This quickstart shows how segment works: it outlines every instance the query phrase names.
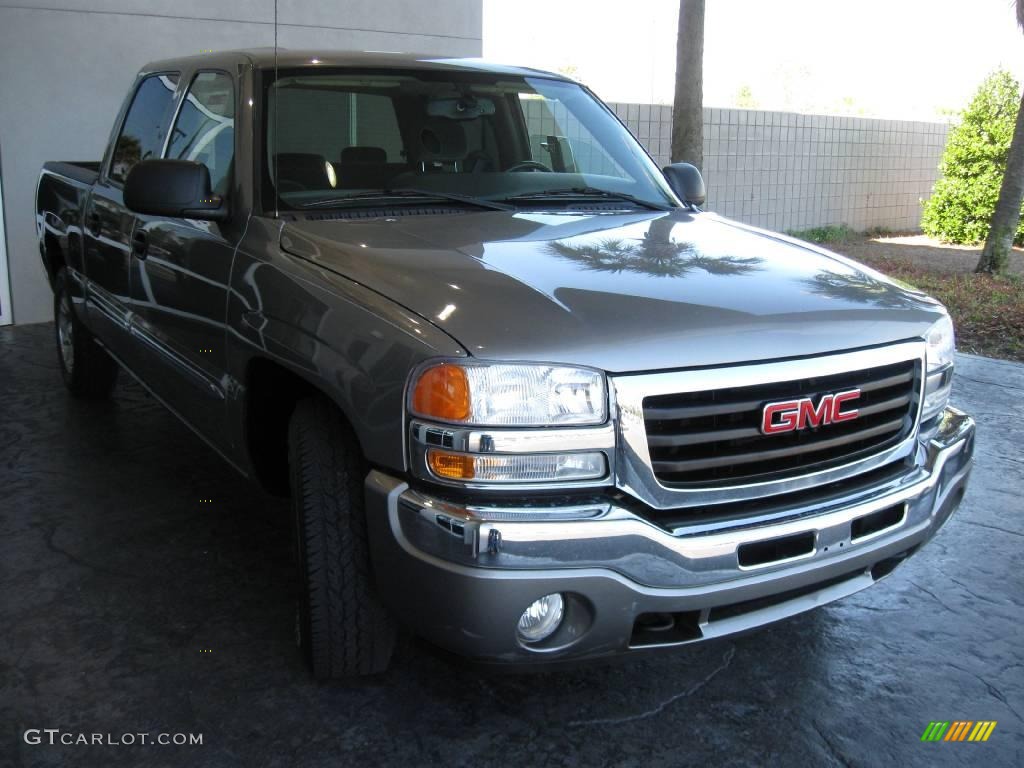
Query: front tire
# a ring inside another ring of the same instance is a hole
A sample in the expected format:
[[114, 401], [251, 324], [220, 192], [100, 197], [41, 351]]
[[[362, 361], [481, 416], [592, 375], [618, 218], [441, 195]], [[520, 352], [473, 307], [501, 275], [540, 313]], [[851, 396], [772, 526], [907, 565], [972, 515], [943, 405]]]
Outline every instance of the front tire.
[[300, 577], [299, 642], [314, 677], [321, 680], [381, 673], [388, 667], [395, 640], [395, 627], [377, 597], [373, 583], [365, 512], [363, 482], [368, 470], [354, 434], [336, 407], [319, 398], [299, 401], [289, 423], [289, 456], [292, 504], [296, 523], [297, 557]]
[[64, 383], [73, 396], [85, 399], [104, 399], [110, 396], [115, 386], [118, 374], [118, 366], [75, 315], [69, 289], [69, 281], [66, 269], [61, 267], [54, 282], [54, 305], [55, 333], [58, 361]]

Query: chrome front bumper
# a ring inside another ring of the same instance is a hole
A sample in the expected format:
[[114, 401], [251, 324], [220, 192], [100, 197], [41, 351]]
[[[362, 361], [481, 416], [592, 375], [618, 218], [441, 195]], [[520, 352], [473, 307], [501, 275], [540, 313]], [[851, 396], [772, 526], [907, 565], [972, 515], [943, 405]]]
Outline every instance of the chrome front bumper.
[[[972, 462], [974, 423], [967, 415], [948, 408], [931, 438], [919, 444], [917, 458], [898, 479], [858, 497], [771, 522], [737, 519], [735, 526], [710, 532], [701, 526], [662, 528], [621, 504], [604, 500], [543, 508], [479, 507], [445, 502], [409, 488], [405, 482], [375, 471], [366, 478], [367, 506], [376, 578], [381, 595], [398, 619], [437, 644], [464, 655], [499, 662], [539, 662], [604, 656], [634, 649], [681, 644], [744, 631], [848, 595], [874, 583], [936, 533], [962, 499]], [[538, 647], [518, 642], [515, 629], [520, 614], [536, 598], [554, 592], [566, 593], [568, 609], [562, 628]], [[741, 553], [774, 540], [807, 542], [806, 550], [741, 564]], [[858, 521], [880, 517], [884, 524], [863, 530]]]

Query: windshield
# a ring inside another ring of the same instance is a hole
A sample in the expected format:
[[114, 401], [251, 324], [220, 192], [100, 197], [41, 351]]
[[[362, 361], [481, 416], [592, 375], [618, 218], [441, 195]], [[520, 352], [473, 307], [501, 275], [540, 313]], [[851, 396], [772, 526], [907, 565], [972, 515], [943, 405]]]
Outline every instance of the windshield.
[[666, 207], [679, 205], [659, 170], [624, 126], [597, 100], [577, 84], [543, 77], [519, 77], [502, 74], [441, 72], [426, 70], [367, 72], [340, 70], [313, 72], [307, 69], [283, 72], [268, 87], [264, 128], [264, 199], [268, 206], [288, 210], [360, 207], [421, 203], [432, 195], [453, 204], [510, 203], [516, 207], [547, 204], [567, 207], [597, 200], [623, 206]]

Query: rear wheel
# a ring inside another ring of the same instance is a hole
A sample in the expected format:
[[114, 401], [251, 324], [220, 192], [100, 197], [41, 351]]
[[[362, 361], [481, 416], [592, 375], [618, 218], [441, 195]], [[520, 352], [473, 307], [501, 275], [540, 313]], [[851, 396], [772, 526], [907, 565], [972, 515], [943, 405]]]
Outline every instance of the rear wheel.
[[322, 679], [372, 674], [387, 669], [395, 641], [395, 627], [376, 596], [373, 583], [365, 512], [363, 482], [368, 470], [355, 436], [335, 406], [319, 398], [299, 401], [289, 423], [289, 455], [292, 503], [296, 522], [297, 555], [300, 579], [299, 642], [315, 678]]
[[116, 383], [118, 372], [118, 366], [105, 350], [100, 347], [86, 327], [75, 316], [69, 289], [67, 270], [62, 268], [54, 281], [54, 304], [55, 332], [58, 362], [65, 385], [74, 396], [89, 399], [103, 399], [109, 397]]

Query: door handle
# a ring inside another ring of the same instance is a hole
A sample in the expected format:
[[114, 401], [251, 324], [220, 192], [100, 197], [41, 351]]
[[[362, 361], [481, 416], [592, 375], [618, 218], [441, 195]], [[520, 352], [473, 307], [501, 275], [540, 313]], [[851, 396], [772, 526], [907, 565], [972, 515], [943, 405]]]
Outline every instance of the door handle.
[[99, 237], [101, 231], [102, 223], [100, 215], [94, 211], [88, 215], [88, 227], [92, 232], [95, 237]]
[[146, 260], [148, 249], [148, 244], [147, 237], [144, 231], [138, 230], [133, 234], [132, 241], [132, 252], [134, 256], [141, 260]]

